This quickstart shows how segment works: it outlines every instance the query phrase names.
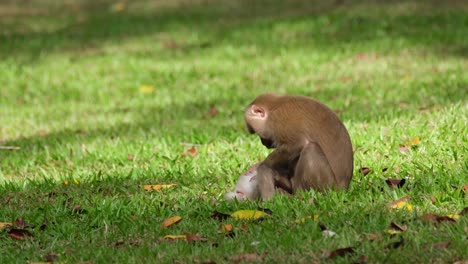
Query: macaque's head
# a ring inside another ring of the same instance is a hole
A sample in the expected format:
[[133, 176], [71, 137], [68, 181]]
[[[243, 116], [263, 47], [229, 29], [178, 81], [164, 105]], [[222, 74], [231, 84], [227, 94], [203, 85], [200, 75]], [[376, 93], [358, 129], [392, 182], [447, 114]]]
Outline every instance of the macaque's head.
[[268, 126], [268, 119], [271, 112], [275, 107], [278, 96], [271, 94], [264, 94], [257, 97], [247, 108], [244, 115], [246, 124], [248, 130], [251, 134], [255, 133], [261, 138], [262, 144], [269, 148], [273, 148], [273, 142], [272, 135]]

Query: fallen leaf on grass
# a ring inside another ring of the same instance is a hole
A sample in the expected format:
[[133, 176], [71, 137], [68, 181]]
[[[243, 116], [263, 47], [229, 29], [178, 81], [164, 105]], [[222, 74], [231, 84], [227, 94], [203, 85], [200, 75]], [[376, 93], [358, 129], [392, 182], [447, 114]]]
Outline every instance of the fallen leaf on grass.
[[194, 234], [186, 233], [188, 234], [185, 234], [187, 241], [190, 242], [200, 241], [204, 242], [208, 240], [207, 238], [201, 237], [198, 233]]
[[[312, 219], [312, 216], [309, 215], [309, 216], [301, 218], [302, 219], [295, 220], [295, 223], [303, 223], [308, 219]], [[316, 213], [313, 217], [313, 221], [317, 221], [319, 219], [319, 215], [317, 214]]]
[[359, 169], [360, 173], [364, 174], [362, 175], [364, 176], [368, 175], [371, 171], [370, 168], [366, 167], [361, 167], [363, 168]]
[[463, 192], [466, 193], [468, 192], [468, 184], [465, 184], [463, 187]]
[[230, 224], [224, 224], [226, 225], [222, 225], [220, 228], [221, 232], [225, 233], [232, 232], [233, 230], [233, 226]]
[[387, 185], [390, 189], [390, 190], [394, 190], [395, 186], [399, 188], [400, 188], [405, 184], [406, 180], [404, 179], [395, 179], [389, 178], [386, 180], [385, 181]]
[[45, 261], [51, 263], [58, 259], [58, 255], [53, 253], [50, 253], [48, 254], [44, 257]]
[[141, 85], [139, 88], [140, 93], [144, 94], [148, 94], [153, 92], [155, 89], [155, 87], [151, 85]]
[[195, 157], [197, 154], [197, 150], [193, 145], [191, 148], [185, 151], [182, 155], [185, 156], [190, 156]]
[[362, 255], [354, 262], [355, 264], [368, 263], [368, 259], [367, 256], [363, 255]]
[[254, 210], [240, 210], [231, 214], [231, 218], [232, 217], [239, 220], [260, 220], [266, 217], [270, 215], [262, 211]]
[[145, 185], [143, 186], [144, 190], [149, 191], [160, 191], [162, 189], [169, 188], [177, 185], [175, 184], [158, 184], [156, 185]]
[[220, 231], [225, 234], [225, 236], [233, 238], [235, 235], [234, 231], [233, 230], [233, 226], [230, 224], [225, 224], [227, 225], [223, 225], [220, 227]]
[[111, 11], [116, 13], [124, 11], [126, 8], [126, 3], [124, 2], [118, 2], [111, 5], [110, 9]]
[[414, 137], [410, 139], [405, 143], [400, 145], [400, 152], [407, 153], [409, 152], [409, 148], [417, 146], [417, 145], [421, 144], [420, 139], [419, 137]]
[[425, 221], [434, 222], [432, 223], [450, 222], [456, 222], [456, 220], [448, 216], [441, 216], [433, 214], [427, 213], [420, 217], [421, 220]]
[[227, 219], [231, 217], [231, 215], [222, 213], [217, 211], [214, 211], [212, 215], [209, 217], [220, 221]]
[[134, 155], [132, 154], [128, 154], [127, 158], [129, 161], [133, 161], [134, 157]]
[[457, 220], [461, 218], [461, 215], [459, 214], [450, 214], [446, 216], [455, 220]]
[[179, 216], [172, 216], [174, 217], [170, 217], [166, 219], [161, 223], [161, 227], [166, 228], [167, 228], [175, 224], [180, 222], [183, 219]]
[[379, 234], [377, 233], [374, 233], [366, 235], [366, 239], [370, 241], [372, 241], [378, 238], [379, 236]]
[[210, 117], [214, 117], [218, 115], [219, 113], [218, 109], [213, 105], [211, 106], [210, 107], [207, 112], [207, 115]]
[[391, 229], [401, 231], [406, 231], [408, 229], [406, 225], [400, 225], [396, 223], [392, 222], [391, 221], [390, 227]]
[[413, 206], [407, 202], [411, 200], [411, 197], [407, 196], [393, 202], [388, 205], [390, 209], [400, 209], [404, 208], [408, 210], [408, 211], [412, 211], [413, 210]]
[[25, 237], [32, 237], [32, 234], [27, 230], [23, 229], [19, 229], [13, 228], [14, 229], [10, 229], [7, 233], [10, 237], [16, 240], [21, 240], [21, 241], [25, 240]]
[[405, 153], [405, 154], [409, 153], [409, 151], [408, 147], [404, 146], [400, 146], [400, 148], [399, 149], [401, 153]]
[[163, 237], [165, 238], [163, 239], [170, 240], [185, 240], [187, 239], [186, 235], [167, 235]]
[[0, 222], [0, 231], [4, 230], [5, 229], [11, 228], [13, 225], [12, 223], [4, 222]]
[[348, 247], [344, 248], [340, 248], [332, 251], [325, 251], [324, 254], [324, 258], [330, 259], [343, 256], [350, 254], [354, 254], [355, 252], [354, 247]]
[[20, 150], [21, 148], [17, 146], [0, 146], [0, 149], [7, 150]]
[[446, 242], [441, 242], [429, 244], [427, 244], [423, 247], [428, 248], [447, 248], [451, 245], [451, 241], [444, 241]]
[[166, 41], [162, 43], [162, 45], [164, 48], [171, 49], [176, 49], [181, 48], [181, 45], [176, 42], [177, 41], [171, 40], [170, 41]]
[[243, 254], [230, 257], [230, 260], [236, 263], [245, 262], [262, 262], [266, 255], [266, 253], [264, 253], [260, 255], [256, 253], [245, 253], [247, 254]]
[[25, 221], [23, 218], [19, 218], [15, 220], [14, 225], [15, 228], [22, 229], [30, 227]]

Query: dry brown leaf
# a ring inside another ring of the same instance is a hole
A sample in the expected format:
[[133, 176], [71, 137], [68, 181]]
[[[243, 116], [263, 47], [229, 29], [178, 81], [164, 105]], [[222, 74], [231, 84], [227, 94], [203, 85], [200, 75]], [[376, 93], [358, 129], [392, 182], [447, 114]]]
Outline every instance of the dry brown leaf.
[[447, 248], [451, 245], [451, 241], [446, 241], [444, 242], [440, 242], [436, 243], [428, 244], [425, 245], [425, 248]]
[[379, 234], [377, 233], [373, 233], [366, 236], [366, 238], [367, 240], [372, 241], [378, 238], [379, 236]]
[[441, 216], [433, 214], [427, 213], [420, 217], [421, 220], [425, 221], [434, 222], [432, 223], [450, 222], [456, 222], [456, 220], [448, 216]]
[[218, 115], [219, 113], [218, 109], [213, 105], [211, 106], [210, 107], [208, 111], [207, 114], [209, 117], [214, 117]]
[[361, 167], [363, 168], [359, 169], [360, 173], [364, 174], [362, 175], [364, 176], [368, 175], [371, 171], [371, 169], [367, 167]]
[[355, 264], [368, 263], [368, 258], [364, 255], [362, 255], [354, 262]]
[[190, 242], [201, 241], [203, 242], [208, 240], [207, 238], [201, 237], [198, 233], [194, 234], [186, 233], [188, 234], [185, 234], [187, 241]]
[[132, 154], [128, 154], [127, 158], [129, 161], [133, 161], [134, 159], [134, 155]]
[[400, 231], [405, 231], [407, 230], [407, 226], [405, 225], [400, 225], [396, 223], [392, 222], [391, 221], [390, 228], [392, 229]]
[[29, 225], [25, 222], [23, 218], [19, 218], [15, 220], [14, 225], [15, 228], [22, 229], [29, 227]]
[[463, 187], [463, 192], [466, 193], [468, 192], [468, 184], [465, 184]]
[[394, 190], [395, 187], [401, 188], [405, 184], [406, 180], [404, 179], [395, 179], [389, 178], [386, 180], [385, 181], [387, 185], [390, 189], [390, 190]]
[[16, 240], [25, 240], [25, 237], [32, 237], [32, 235], [28, 230], [22, 229], [18, 229], [12, 228], [14, 229], [11, 229], [7, 232], [9, 236]]
[[197, 150], [193, 145], [191, 148], [185, 151], [182, 155], [185, 156], [190, 156], [195, 157], [197, 154]]
[[161, 223], [161, 227], [166, 228], [167, 228], [175, 224], [179, 223], [182, 219], [180, 216], [172, 216], [174, 217], [170, 217], [166, 219]]
[[220, 221], [227, 219], [231, 217], [231, 215], [222, 213], [217, 211], [214, 211], [212, 215], [209, 217]]
[[163, 47], [169, 49], [177, 49], [181, 48], [181, 45], [176, 42], [177, 41], [171, 40], [170, 41], [166, 41], [162, 43]]
[[340, 248], [332, 251], [325, 251], [324, 255], [324, 259], [325, 258], [331, 259], [332, 258], [344, 256], [348, 254], [352, 254], [355, 252], [354, 247], [348, 247], [344, 248]]
[[160, 191], [162, 189], [169, 188], [177, 185], [175, 184], [158, 184], [156, 185], [145, 185], [143, 186], [144, 190], [149, 191]]
[[50, 253], [45, 256], [44, 255], [44, 259], [48, 262], [51, 263], [57, 260], [58, 259], [58, 255], [53, 253]]
[[230, 257], [230, 260], [237, 263], [242, 262], [262, 262], [266, 255], [266, 253], [260, 255], [256, 253], [245, 253], [247, 254], [243, 254]]
[[399, 150], [401, 153], [405, 153], [405, 154], [409, 153], [409, 151], [408, 147], [404, 146], [400, 146]]

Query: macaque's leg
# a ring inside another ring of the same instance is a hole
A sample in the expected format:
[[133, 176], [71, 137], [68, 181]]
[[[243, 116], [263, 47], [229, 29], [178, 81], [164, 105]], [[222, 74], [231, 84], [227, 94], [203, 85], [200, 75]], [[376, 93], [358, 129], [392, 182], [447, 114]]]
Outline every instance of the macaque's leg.
[[263, 163], [258, 167], [257, 172], [257, 178], [259, 191], [263, 200], [267, 200], [272, 198], [272, 197], [275, 192], [275, 178], [279, 177], [279, 176], [276, 171], [268, 167], [266, 164]]
[[302, 150], [296, 166], [295, 173], [291, 180], [293, 190], [303, 189], [307, 190], [311, 188], [318, 190], [322, 190], [328, 187], [336, 186], [336, 181], [335, 176], [325, 155], [320, 146], [316, 143], [308, 143]]
[[276, 176], [274, 180], [274, 184], [276, 188], [277, 186], [277, 190], [281, 190], [285, 192], [279, 192], [282, 193], [287, 193], [292, 194], [293, 192], [293, 191], [290, 179], [289, 178], [287, 175], [282, 175], [276, 174]]

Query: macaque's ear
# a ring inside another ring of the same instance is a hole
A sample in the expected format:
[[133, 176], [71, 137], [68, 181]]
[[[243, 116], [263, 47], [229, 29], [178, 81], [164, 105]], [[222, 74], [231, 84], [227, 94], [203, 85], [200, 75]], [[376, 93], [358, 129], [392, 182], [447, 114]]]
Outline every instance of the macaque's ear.
[[250, 107], [251, 114], [257, 118], [264, 119], [267, 117], [267, 114], [264, 108], [261, 107], [254, 104]]

